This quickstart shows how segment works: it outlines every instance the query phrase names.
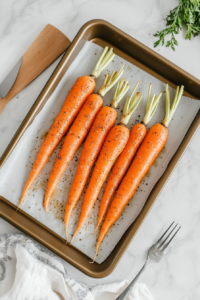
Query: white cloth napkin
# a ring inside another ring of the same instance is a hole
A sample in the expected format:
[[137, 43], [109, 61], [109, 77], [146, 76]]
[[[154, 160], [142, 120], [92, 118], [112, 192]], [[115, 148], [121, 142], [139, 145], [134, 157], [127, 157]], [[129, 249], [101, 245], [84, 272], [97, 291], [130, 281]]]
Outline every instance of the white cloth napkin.
[[[129, 282], [125, 280], [119, 283], [92, 286], [88, 287], [86, 285], [80, 284], [71, 278], [61, 262], [60, 258], [38, 243], [31, 239], [23, 235], [15, 234], [4, 234], [0, 236], [0, 300], [58, 300], [62, 299], [93, 300], [98, 300], [102, 299], [107, 300], [113, 300], [125, 289]], [[128, 300], [154, 300], [144, 284], [136, 284], [128, 298]], [[15, 271], [14, 281], [12, 288], [6, 291], [6, 281], [13, 273]]]

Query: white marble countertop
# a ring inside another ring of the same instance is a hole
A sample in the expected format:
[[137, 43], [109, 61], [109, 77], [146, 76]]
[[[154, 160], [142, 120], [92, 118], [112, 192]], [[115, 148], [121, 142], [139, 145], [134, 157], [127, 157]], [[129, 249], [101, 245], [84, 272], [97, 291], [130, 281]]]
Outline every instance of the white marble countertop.
[[[64, 263], [72, 277], [84, 283], [103, 283], [119, 281], [125, 278], [131, 280], [136, 274], [144, 261], [148, 247], [155, 241], [164, 229], [174, 220], [181, 224], [182, 228], [177, 238], [173, 243], [169, 252], [159, 264], [153, 266], [141, 277], [140, 281], [145, 283], [155, 298], [164, 300], [173, 299], [179, 300], [200, 299], [200, 293], [200, 254], [199, 250], [200, 246], [200, 204], [199, 200], [200, 190], [199, 180], [200, 176], [200, 157], [199, 153], [200, 145], [200, 131], [198, 131], [185, 153], [181, 161], [168, 182], [141, 228], [112, 274], [106, 278], [100, 279], [93, 279], [88, 277], [64, 261]], [[24, 52], [45, 25], [49, 23], [57, 27], [72, 40], [82, 25], [92, 19], [104, 19], [113, 24], [190, 73], [200, 79], [200, 58], [199, 53], [200, 35], [189, 42], [184, 39], [184, 30], [178, 37], [179, 45], [174, 53], [170, 48], [163, 47], [153, 48], [153, 44], [156, 39], [152, 34], [164, 27], [165, 23], [163, 19], [169, 11], [177, 5], [178, 0], [163, 1], [159, 0], [128, 0], [124, 1], [120, 0], [39, 0], [25, 0], [19, 1], [12, 0], [8, 1], [0, 1], [0, 83], [8, 71]], [[37, 97], [56, 65], [56, 62], [8, 104], [0, 116], [0, 155], [1, 155], [20, 124]], [[0, 218], [0, 233], [11, 232], [20, 232]], [[30, 88], [33, 83], [35, 88]]]

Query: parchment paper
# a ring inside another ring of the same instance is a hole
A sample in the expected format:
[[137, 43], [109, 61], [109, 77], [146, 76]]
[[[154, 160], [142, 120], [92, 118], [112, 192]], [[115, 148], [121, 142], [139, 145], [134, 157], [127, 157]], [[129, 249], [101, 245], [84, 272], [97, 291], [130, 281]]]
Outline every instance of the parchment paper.
[[[86, 74], [90, 74], [102, 50], [99, 46], [89, 42], [86, 42], [76, 59], [70, 67], [54, 92], [42, 110], [25, 133], [4, 166], [0, 171], [0, 194], [13, 203], [17, 205], [24, 185], [26, 181], [37, 153], [55, 117], [58, 113], [65, 99], [68, 92], [78, 77]], [[102, 244], [96, 262], [101, 263], [106, 259], [126, 230], [136, 218], [141, 211], [153, 187], [165, 170], [170, 160], [178, 148], [197, 113], [200, 108], [200, 101], [195, 100], [185, 97], [183, 97], [169, 127], [169, 136], [166, 146], [142, 182], [133, 198], [129, 203], [116, 223], [112, 228]], [[78, 150], [62, 178], [52, 198], [50, 206], [50, 210], [48, 214], [45, 211], [42, 204], [46, 185], [52, 167], [62, 143], [61, 142], [50, 158], [32, 187], [21, 208], [26, 212], [41, 222], [62, 237], [65, 238], [65, 233], [63, 220], [65, 204], [67, 200], [67, 196], [72, 183], [82, 148]], [[102, 84], [105, 74], [114, 70], [118, 70], [122, 63], [126, 63], [123, 78], [128, 79], [131, 87], [128, 93], [129, 96], [138, 79], [140, 82], [138, 90], [143, 94], [143, 99], [135, 112], [132, 116], [129, 128], [131, 129], [133, 124], [141, 121], [144, 115], [149, 83], [152, 83], [152, 93], [158, 94], [165, 91], [165, 84], [157, 79], [121, 58], [116, 56], [114, 60], [97, 80], [96, 92]], [[105, 185], [104, 185], [93, 210], [85, 225], [75, 239], [73, 244], [92, 259], [94, 257], [96, 240], [99, 232], [92, 234], [96, 224], [100, 201]], [[70, 222], [68, 233], [68, 241], [76, 228], [83, 198], [83, 194], [73, 212]], [[148, 126], [150, 127], [156, 122], [160, 122], [164, 118], [165, 110], [165, 93], [163, 93], [160, 103], [153, 119]], [[116, 86], [104, 97], [105, 105], [110, 105]], [[121, 119], [122, 110], [126, 96], [117, 109], [118, 115], [117, 123]], [[170, 88], [171, 99], [173, 98], [174, 90]]]

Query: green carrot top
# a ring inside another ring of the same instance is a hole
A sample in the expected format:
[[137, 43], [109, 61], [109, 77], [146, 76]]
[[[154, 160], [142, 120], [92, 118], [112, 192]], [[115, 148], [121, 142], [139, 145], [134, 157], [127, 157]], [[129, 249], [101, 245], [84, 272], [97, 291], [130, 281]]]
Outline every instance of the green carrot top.
[[160, 94], [157, 96], [154, 94], [150, 102], [151, 94], [152, 84], [150, 84], [149, 87], [148, 95], [147, 99], [146, 108], [146, 112], [144, 117], [142, 121], [146, 126], [149, 123], [153, 116], [156, 110], [159, 103], [159, 101], [162, 95], [162, 93], [158, 93]]
[[102, 72], [112, 60], [114, 58], [115, 54], [113, 52], [113, 48], [110, 48], [110, 49], [106, 46], [103, 51], [101, 55], [94, 68], [94, 69], [91, 74], [95, 79], [99, 77]]
[[181, 87], [177, 86], [176, 91], [172, 104], [170, 108], [170, 97], [168, 84], [166, 84], [166, 112], [164, 120], [161, 123], [166, 127], [168, 127], [171, 120], [181, 99], [181, 98], [183, 94], [184, 88], [183, 84]]

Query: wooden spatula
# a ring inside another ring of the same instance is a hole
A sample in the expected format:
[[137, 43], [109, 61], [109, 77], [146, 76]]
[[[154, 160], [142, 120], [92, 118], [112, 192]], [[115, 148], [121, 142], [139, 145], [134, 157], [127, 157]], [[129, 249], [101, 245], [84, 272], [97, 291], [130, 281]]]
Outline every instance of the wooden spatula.
[[0, 114], [7, 103], [23, 89], [42, 72], [67, 48], [71, 43], [69, 39], [65, 35], [52, 25], [47, 25], [44, 29], [34, 41], [28, 49], [23, 56], [23, 60], [16, 80], [11, 89], [8, 93], [5, 98], [0, 98]]

